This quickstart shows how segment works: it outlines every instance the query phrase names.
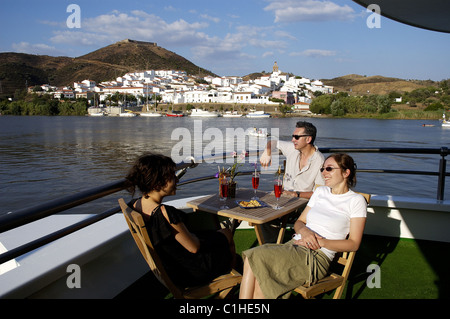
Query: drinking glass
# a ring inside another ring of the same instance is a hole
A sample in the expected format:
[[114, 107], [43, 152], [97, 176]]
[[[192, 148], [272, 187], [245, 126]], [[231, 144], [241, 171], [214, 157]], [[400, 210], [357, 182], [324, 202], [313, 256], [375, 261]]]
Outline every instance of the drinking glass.
[[259, 199], [256, 194], [256, 192], [259, 186], [260, 174], [260, 173], [256, 171], [252, 173], [252, 186], [254, 190], [255, 195], [250, 199], [254, 200], [258, 200]]
[[283, 183], [282, 179], [276, 179], [274, 185], [274, 190], [275, 196], [277, 200], [277, 203], [274, 209], [280, 209], [283, 208], [279, 206], [279, 196], [280, 198], [282, 191], [283, 193]]
[[224, 177], [219, 180], [220, 186], [220, 200], [222, 204], [220, 208], [221, 209], [229, 209], [225, 202], [226, 202], [228, 194], [228, 189], [229, 181], [227, 177]]

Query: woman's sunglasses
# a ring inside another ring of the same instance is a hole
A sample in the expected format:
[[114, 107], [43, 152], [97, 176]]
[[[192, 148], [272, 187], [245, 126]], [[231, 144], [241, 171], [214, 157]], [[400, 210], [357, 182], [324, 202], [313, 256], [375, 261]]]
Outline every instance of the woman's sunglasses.
[[320, 172], [323, 172], [325, 170], [328, 172], [330, 172], [334, 169], [339, 169], [341, 168], [329, 167], [322, 167], [321, 169], [320, 167]]

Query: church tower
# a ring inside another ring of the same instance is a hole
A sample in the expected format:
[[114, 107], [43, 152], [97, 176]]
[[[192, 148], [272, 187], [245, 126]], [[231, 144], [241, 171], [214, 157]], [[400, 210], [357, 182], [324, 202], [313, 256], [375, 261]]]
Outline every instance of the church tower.
[[273, 73], [278, 73], [279, 71], [278, 66], [276, 60], [273, 66]]

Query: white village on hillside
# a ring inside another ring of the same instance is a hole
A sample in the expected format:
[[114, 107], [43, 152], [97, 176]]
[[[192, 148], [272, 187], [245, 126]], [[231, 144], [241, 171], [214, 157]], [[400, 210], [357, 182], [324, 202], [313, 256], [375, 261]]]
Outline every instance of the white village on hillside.
[[[292, 105], [292, 111], [309, 113], [309, 105], [314, 93], [318, 91], [325, 94], [333, 92], [333, 87], [324, 85], [321, 81], [297, 76], [292, 77], [280, 71], [276, 61], [273, 66], [273, 71], [253, 80], [244, 81], [242, 77], [232, 76], [215, 77], [211, 76], [204, 77], [202, 83], [195, 82], [199, 78], [187, 75], [186, 71], [166, 70], [151, 70], [131, 72], [119, 77], [114, 81], [102, 82], [98, 84], [94, 81], [88, 80], [73, 83], [73, 87], [58, 88], [47, 84], [40, 86], [44, 92], [51, 93], [55, 99], [68, 98], [85, 98], [89, 101], [94, 101], [94, 94], [101, 103], [97, 105], [92, 105], [88, 110], [91, 115], [98, 112], [103, 112], [101, 107], [108, 106], [111, 96], [118, 93], [124, 95], [132, 95], [136, 97], [138, 103], [144, 104], [157, 98], [160, 103], [172, 104], [189, 103], [221, 103], [263, 105], [273, 104], [278, 105], [280, 101], [274, 102], [269, 99], [276, 99], [283, 100], [285, 104]], [[119, 108], [127, 107], [126, 100], [119, 103]], [[120, 113], [124, 110], [114, 111], [110, 108], [109, 113]]]

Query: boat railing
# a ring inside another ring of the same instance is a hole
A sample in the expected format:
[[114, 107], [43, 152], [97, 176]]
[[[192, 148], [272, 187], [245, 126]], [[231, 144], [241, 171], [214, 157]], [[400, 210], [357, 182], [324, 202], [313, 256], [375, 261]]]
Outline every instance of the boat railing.
[[[126, 189], [129, 186], [125, 179], [122, 180], [67, 196], [32, 207], [23, 209], [0, 216], [0, 234], [35, 221], [67, 210]], [[438, 176], [437, 198], [438, 202], [444, 200], [445, 177], [450, 175], [446, 170], [446, 156], [450, 153], [447, 147], [439, 148], [320, 148], [321, 153], [335, 153], [339, 152], [352, 153], [388, 153], [411, 154], [432, 154], [440, 156], [439, 171], [419, 171], [358, 168], [357, 172], [374, 173], [403, 174], [408, 174]], [[90, 217], [84, 220], [8, 251], [0, 255], [0, 265], [5, 262], [11, 260], [51, 242], [75, 232], [83, 228], [98, 222], [121, 211], [119, 206], [118, 206], [98, 214], [94, 214]], [[220, 158], [225, 159], [236, 155], [224, 154], [220, 156], [215, 155], [210, 158], [204, 158], [198, 159], [191, 157], [181, 163], [177, 164], [177, 175], [180, 179], [188, 169], [195, 167], [202, 162], [211, 162], [215, 159]], [[178, 182], [181, 185], [188, 184], [216, 178], [214, 174], [209, 176], [198, 177]], [[259, 156], [259, 151], [246, 152], [246, 156]], [[241, 175], [251, 174], [252, 171], [243, 171]]]

